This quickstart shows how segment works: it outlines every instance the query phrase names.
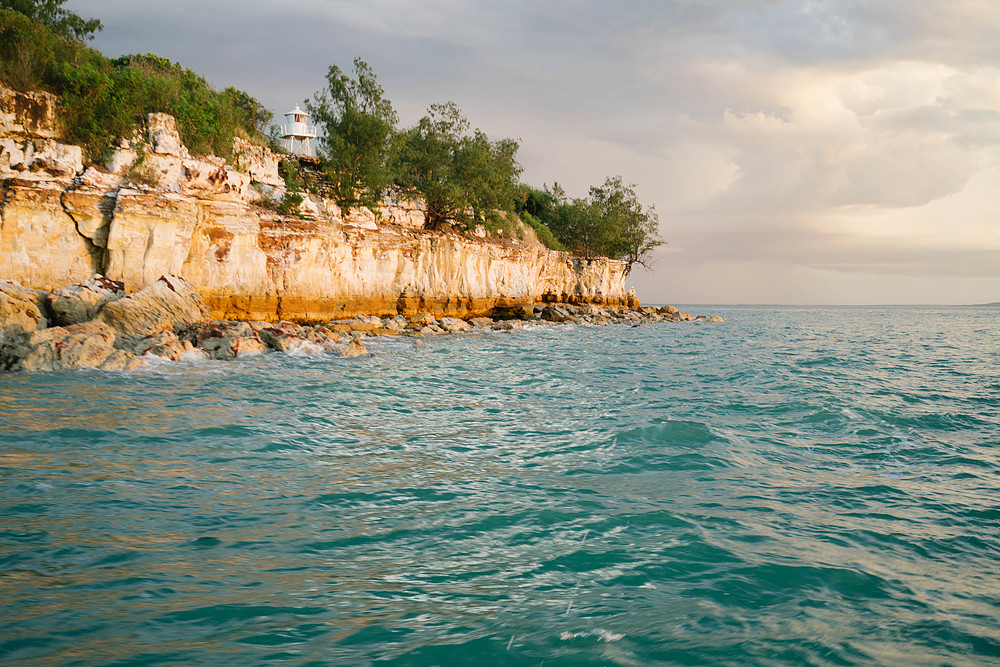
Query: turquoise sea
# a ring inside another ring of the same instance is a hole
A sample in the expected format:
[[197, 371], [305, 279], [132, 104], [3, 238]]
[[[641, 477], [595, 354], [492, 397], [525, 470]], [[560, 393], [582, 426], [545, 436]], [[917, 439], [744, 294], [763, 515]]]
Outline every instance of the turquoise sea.
[[18, 665], [1000, 665], [1000, 309], [962, 307], [692, 307], [727, 321], [595, 328], [568, 326], [371, 343], [375, 357], [346, 360], [275, 354], [225, 363], [165, 363], [134, 373], [0, 374], [0, 664]]

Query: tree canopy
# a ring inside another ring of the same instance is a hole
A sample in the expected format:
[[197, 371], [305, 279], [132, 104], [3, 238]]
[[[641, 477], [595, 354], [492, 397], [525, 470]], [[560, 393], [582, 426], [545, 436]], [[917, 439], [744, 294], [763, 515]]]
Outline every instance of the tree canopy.
[[487, 221], [488, 217], [499, 212], [514, 211], [518, 192], [518, 178], [522, 170], [517, 161], [518, 141], [511, 139], [492, 141], [480, 130], [469, 133], [470, 124], [453, 101], [442, 104], [433, 104], [416, 126], [401, 133], [401, 149], [397, 166], [397, 183], [410, 189], [426, 201], [428, 226], [434, 228], [449, 222], [456, 222], [467, 226]]
[[370, 66], [358, 57], [354, 61], [355, 78], [351, 78], [336, 65], [330, 67], [327, 76], [327, 88], [317, 93], [312, 102], [306, 103], [316, 122], [324, 127], [325, 132], [320, 141], [319, 153], [326, 161], [325, 169], [337, 203], [344, 211], [361, 206], [376, 207], [387, 186], [391, 185], [395, 127], [397, 116]]
[[602, 186], [591, 186], [590, 191], [590, 205], [595, 209], [603, 230], [600, 239], [602, 244], [601, 253], [627, 262], [629, 268], [636, 264], [649, 268], [647, 261], [652, 251], [664, 243], [659, 235], [659, 221], [654, 206], [643, 208], [634, 190], [635, 184], [624, 184], [620, 176], [609, 177]]
[[101, 21], [97, 19], [85, 19], [74, 12], [63, 8], [66, 0], [0, 0], [0, 9], [8, 9], [22, 14], [45, 25], [61, 36], [82, 41], [92, 39], [95, 33], [104, 29]]
[[647, 266], [652, 251], [664, 243], [659, 235], [658, 218], [654, 207], [644, 208], [636, 196], [634, 184], [625, 184], [620, 176], [607, 178], [602, 186], [591, 186], [588, 198], [578, 198], [568, 201], [565, 192], [556, 182], [551, 189], [540, 190], [530, 187], [523, 191], [521, 207], [523, 212], [539, 219], [570, 252], [588, 258], [609, 257], [627, 262], [630, 270], [635, 265]]

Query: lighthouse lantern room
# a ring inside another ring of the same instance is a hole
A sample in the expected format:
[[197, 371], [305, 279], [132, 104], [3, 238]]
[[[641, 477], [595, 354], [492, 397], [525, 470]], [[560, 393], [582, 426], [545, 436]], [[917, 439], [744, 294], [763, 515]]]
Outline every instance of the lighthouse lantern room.
[[284, 147], [289, 153], [303, 155], [312, 155], [310, 140], [316, 137], [315, 126], [308, 125], [310, 114], [296, 106], [294, 110], [285, 113], [285, 123], [282, 129], [282, 136]]

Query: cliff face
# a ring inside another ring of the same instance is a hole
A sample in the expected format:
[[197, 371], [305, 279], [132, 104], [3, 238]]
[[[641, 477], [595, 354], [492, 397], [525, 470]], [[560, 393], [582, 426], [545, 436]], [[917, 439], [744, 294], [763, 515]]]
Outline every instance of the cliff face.
[[262, 205], [283, 194], [275, 156], [265, 149], [235, 139], [235, 169], [220, 159], [191, 157], [178, 138], [171, 116], [151, 114], [145, 135], [114, 150], [104, 169], [83, 168], [81, 148], [60, 143], [56, 100], [47, 94], [24, 95], [0, 87], [0, 277], [45, 291], [87, 279], [95, 272], [125, 283], [127, 291], [141, 290], [165, 274], [181, 275], [203, 295], [216, 318], [324, 320], [364, 313], [390, 315], [428, 311], [436, 315], [466, 316], [486, 313], [496, 308], [542, 301], [634, 305], [634, 297], [624, 291], [625, 264], [612, 260], [585, 261], [530, 243], [513, 244], [422, 230], [424, 215], [420, 205], [393, 198], [384, 201], [378, 218], [366, 210], [345, 218], [333, 203], [310, 195], [301, 205], [302, 217], [282, 216]]

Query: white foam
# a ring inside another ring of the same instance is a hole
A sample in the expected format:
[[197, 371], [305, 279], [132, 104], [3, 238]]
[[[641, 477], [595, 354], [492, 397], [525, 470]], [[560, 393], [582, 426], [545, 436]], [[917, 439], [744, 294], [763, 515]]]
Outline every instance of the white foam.
[[192, 349], [184, 352], [180, 357], [180, 361], [191, 363], [203, 363], [208, 361], [208, 355], [203, 351], [199, 349]]
[[326, 354], [326, 350], [319, 345], [310, 341], [295, 341], [285, 353], [293, 356], [316, 357]]
[[564, 641], [580, 638], [584, 638], [595, 637], [602, 641], [609, 642], [615, 642], [621, 640], [625, 635], [608, 631], [602, 628], [597, 628], [591, 631], [577, 632], [562, 632], [559, 638]]

